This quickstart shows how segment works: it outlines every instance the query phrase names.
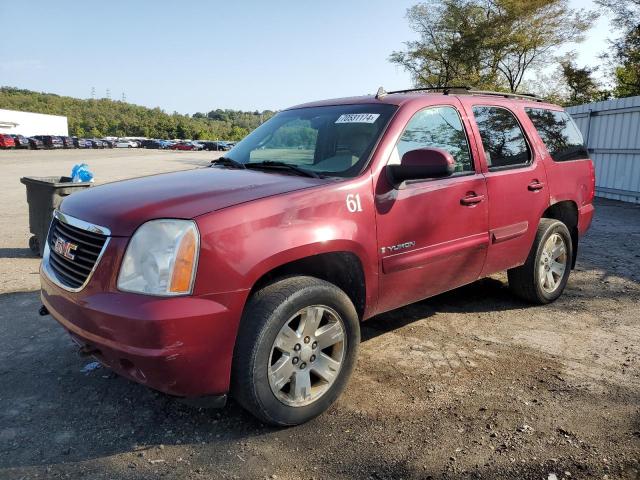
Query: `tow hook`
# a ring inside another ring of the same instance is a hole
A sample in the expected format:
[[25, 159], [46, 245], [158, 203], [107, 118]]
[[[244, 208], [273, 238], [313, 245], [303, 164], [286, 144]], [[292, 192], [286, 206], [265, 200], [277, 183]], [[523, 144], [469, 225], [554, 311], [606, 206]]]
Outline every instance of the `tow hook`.
[[39, 313], [40, 316], [45, 316], [49, 315], [49, 312], [47, 308], [43, 305], [39, 308], [38, 314]]

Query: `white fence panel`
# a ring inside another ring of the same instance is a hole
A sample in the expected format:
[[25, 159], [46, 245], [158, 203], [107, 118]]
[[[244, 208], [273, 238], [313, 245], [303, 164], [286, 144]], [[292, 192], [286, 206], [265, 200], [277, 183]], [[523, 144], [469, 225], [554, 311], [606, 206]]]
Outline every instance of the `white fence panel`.
[[587, 147], [594, 162], [596, 171], [596, 196], [640, 204], [640, 96], [636, 96], [576, 106], [567, 108], [583, 134]]

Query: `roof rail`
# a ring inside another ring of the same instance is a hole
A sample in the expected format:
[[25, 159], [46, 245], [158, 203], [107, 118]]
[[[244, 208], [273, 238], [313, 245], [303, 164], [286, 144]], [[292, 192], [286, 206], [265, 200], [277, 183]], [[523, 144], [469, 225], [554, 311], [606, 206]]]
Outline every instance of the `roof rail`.
[[389, 94], [407, 93], [424, 91], [431, 92], [441, 92], [446, 95], [450, 93], [456, 93], [467, 92], [471, 91], [471, 87], [467, 86], [446, 86], [442, 87], [423, 87], [385, 92]]
[[542, 98], [530, 93], [516, 93], [481, 90], [476, 90], [468, 86], [446, 86], [442, 87], [423, 87], [386, 92], [383, 87], [379, 88], [375, 98], [379, 99], [389, 94], [394, 94], [418, 92], [441, 92], [445, 95], [452, 94], [460, 94], [483, 95], [498, 96], [506, 98], [520, 98], [540, 102], [544, 101]]
[[537, 101], [542, 103], [543, 99], [534, 94], [526, 93], [521, 93], [499, 92], [495, 91], [475, 90], [469, 90], [468, 93], [471, 94], [482, 95], [499, 96], [507, 98], [518, 98]]

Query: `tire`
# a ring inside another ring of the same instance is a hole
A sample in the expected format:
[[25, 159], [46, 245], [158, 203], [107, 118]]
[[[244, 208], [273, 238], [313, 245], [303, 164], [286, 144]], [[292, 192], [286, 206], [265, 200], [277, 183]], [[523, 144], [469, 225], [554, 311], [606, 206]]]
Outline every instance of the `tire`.
[[37, 236], [34, 235], [29, 238], [28, 244], [30, 249], [35, 255], [40, 256], [40, 244], [39, 240]]
[[[355, 365], [360, 338], [358, 314], [348, 296], [335, 285], [313, 277], [298, 276], [283, 279], [270, 284], [254, 294], [247, 304], [241, 322], [233, 358], [231, 394], [243, 407], [263, 422], [278, 426], [293, 426], [309, 421], [322, 413], [332, 405], [344, 389]], [[321, 348], [331, 342], [336, 342], [332, 346]], [[341, 336], [336, 333], [342, 327]], [[324, 372], [322, 378], [317, 372]]]
[[[543, 218], [539, 223], [535, 239], [532, 248], [524, 265], [508, 270], [509, 287], [515, 295], [534, 304], [547, 304], [556, 300], [561, 295], [565, 288], [570, 274], [573, 257], [573, 247], [570, 233], [565, 224], [558, 220]], [[563, 270], [557, 265], [564, 266]], [[549, 257], [549, 252], [553, 253]]]

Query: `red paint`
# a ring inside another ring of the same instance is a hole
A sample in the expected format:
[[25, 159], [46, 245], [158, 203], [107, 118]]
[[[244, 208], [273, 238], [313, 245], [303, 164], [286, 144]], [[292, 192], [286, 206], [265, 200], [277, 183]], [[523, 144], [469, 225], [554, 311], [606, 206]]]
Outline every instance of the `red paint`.
[[13, 148], [17, 145], [15, 145], [15, 140], [10, 135], [4, 134], [0, 134], [0, 148]]
[[[161, 391], [184, 396], [225, 393], [228, 389], [231, 361], [238, 324], [250, 290], [263, 275], [288, 262], [327, 252], [351, 252], [360, 259], [365, 277], [366, 303], [363, 319], [473, 281], [524, 262], [531, 247], [538, 222], [547, 208], [558, 201], [573, 201], [578, 212], [578, 234], [587, 231], [593, 214], [593, 168], [590, 160], [553, 162], [524, 111], [525, 106], [560, 109], [536, 102], [475, 95], [408, 94], [387, 96], [380, 100], [368, 97], [320, 102], [310, 105], [324, 105], [386, 102], [399, 107], [373, 153], [368, 167], [357, 178], [340, 180], [307, 178], [271, 172], [209, 168], [147, 177], [89, 189], [70, 196], [61, 207], [64, 213], [111, 229], [114, 236], [88, 285], [79, 293], [66, 292], [42, 276], [42, 300], [52, 314], [79, 342], [100, 350], [99, 359], [119, 373]], [[194, 218], [201, 235], [201, 249], [193, 296], [164, 298], [119, 292], [116, 288], [117, 273], [129, 238], [143, 222], [156, 218]], [[396, 189], [387, 176], [385, 165], [408, 120], [420, 109], [435, 105], [451, 105], [459, 110], [469, 139], [475, 169], [469, 175], [407, 183]], [[501, 106], [513, 111], [526, 133], [534, 157], [531, 165], [523, 168], [489, 172], [471, 108], [475, 105]], [[347, 195], [358, 195], [363, 211], [349, 212], [346, 201]], [[391, 247], [412, 242], [416, 244], [395, 251]]]

